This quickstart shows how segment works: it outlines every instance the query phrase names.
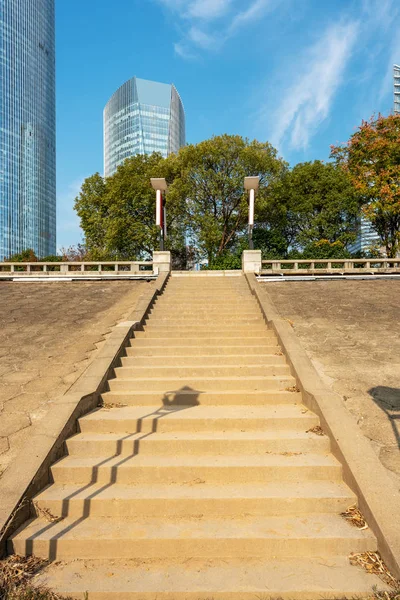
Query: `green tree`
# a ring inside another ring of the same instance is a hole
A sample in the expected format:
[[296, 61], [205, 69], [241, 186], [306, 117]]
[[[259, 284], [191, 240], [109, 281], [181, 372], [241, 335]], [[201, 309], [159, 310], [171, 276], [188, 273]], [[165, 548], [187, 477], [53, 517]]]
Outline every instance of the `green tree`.
[[[325, 240], [331, 244], [339, 242], [345, 247], [356, 239], [357, 219], [360, 213], [360, 198], [349, 177], [343, 170], [333, 163], [325, 163], [317, 160], [313, 162], [299, 163], [292, 170], [285, 172], [279, 180], [275, 182], [264, 210], [264, 219], [268, 228], [276, 236], [280, 234], [286, 241], [286, 253], [291, 249], [301, 250], [313, 243]], [[281, 250], [284, 242], [281, 238]]]
[[35, 253], [33, 249], [26, 249], [18, 253], [16, 253], [4, 260], [7, 262], [37, 262], [38, 258]]
[[351, 254], [345, 247], [342, 242], [338, 241], [331, 243], [327, 240], [321, 240], [319, 241], [310, 243], [309, 245], [305, 246], [301, 252], [296, 250], [289, 253], [289, 258], [300, 259], [342, 259], [351, 258]]
[[276, 150], [268, 143], [252, 142], [239, 136], [221, 135], [200, 143], [182, 148], [176, 159], [179, 175], [172, 184], [169, 194], [174, 203], [181, 198], [186, 198], [187, 224], [190, 236], [196, 243], [201, 255], [207, 258], [211, 266], [229, 251], [234, 249], [239, 237], [245, 232], [248, 218], [248, 197], [244, 190], [244, 177], [260, 175], [260, 190], [257, 201], [258, 207], [265, 202], [271, 182], [285, 170], [286, 164], [278, 158]]
[[[80, 193], [75, 202], [75, 208], [80, 218], [85, 235], [85, 245], [92, 259], [107, 259], [128, 260], [144, 258], [149, 255], [158, 244], [158, 230], [155, 224], [155, 194], [150, 183], [150, 177], [165, 177], [171, 182], [175, 176], [175, 163], [172, 156], [167, 162], [160, 154], [155, 153], [151, 155], [138, 155], [128, 159], [121, 165], [113, 176], [103, 179], [98, 173], [85, 180]], [[168, 201], [168, 248], [174, 251], [181, 252], [185, 243], [184, 228], [184, 201], [176, 197], [174, 203]]]
[[385, 117], [380, 115], [364, 122], [352, 136], [347, 144], [332, 148], [332, 155], [349, 175], [354, 185], [362, 196], [364, 200], [363, 213], [380, 237], [385, 246], [388, 257], [396, 257], [400, 246], [400, 115]]
[[100, 254], [105, 249], [106, 222], [108, 215], [108, 208], [106, 198], [106, 183], [98, 172], [84, 181], [78, 197], [76, 198], [74, 207], [80, 219], [80, 223], [85, 235], [85, 242], [88, 250]]

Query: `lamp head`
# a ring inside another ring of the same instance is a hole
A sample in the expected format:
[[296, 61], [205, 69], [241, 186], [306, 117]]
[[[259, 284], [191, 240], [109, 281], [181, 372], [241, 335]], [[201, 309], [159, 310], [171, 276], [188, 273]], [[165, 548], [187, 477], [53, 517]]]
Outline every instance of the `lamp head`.
[[150, 180], [152, 186], [154, 190], [158, 191], [166, 191], [168, 187], [168, 185], [165, 178], [151, 178]]
[[259, 187], [260, 176], [252, 176], [250, 177], [245, 177], [244, 182], [244, 188], [247, 190], [253, 190], [257, 191]]

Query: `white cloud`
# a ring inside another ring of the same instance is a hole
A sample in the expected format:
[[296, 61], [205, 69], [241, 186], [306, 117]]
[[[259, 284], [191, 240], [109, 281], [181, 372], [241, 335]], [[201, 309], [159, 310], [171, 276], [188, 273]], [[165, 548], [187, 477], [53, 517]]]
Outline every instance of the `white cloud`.
[[232, 34], [244, 26], [263, 16], [267, 9], [271, 9], [271, 0], [257, 0], [252, 4], [251, 4], [247, 10], [237, 13], [233, 19], [229, 28], [229, 32]]
[[208, 21], [220, 18], [228, 12], [234, 0], [189, 0], [189, 2], [186, 0], [157, 0], [168, 9], [174, 12], [178, 12], [182, 18], [193, 19], [199, 19]]
[[356, 21], [331, 26], [323, 34], [302, 60], [297, 59], [296, 73], [293, 82], [285, 91], [280, 101], [279, 109], [272, 115], [272, 131], [271, 140], [273, 144], [280, 148], [284, 142], [289, 142], [290, 147], [296, 149], [307, 147], [310, 139], [329, 114], [331, 106], [337, 91], [341, 84], [358, 35], [359, 25]]
[[211, 35], [196, 27], [191, 27], [188, 34], [188, 39], [201, 49], [210, 50], [216, 47], [218, 43], [218, 39]]
[[188, 17], [196, 19], [197, 18], [207, 20], [211, 20], [219, 18], [225, 15], [230, 9], [232, 4], [232, 0], [195, 0], [189, 4], [187, 13]]
[[195, 54], [191, 52], [187, 45], [183, 43], [175, 43], [174, 46], [174, 50], [177, 55], [184, 59], [189, 60], [193, 60], [197, 58]]
[[174, 11], [181, 10], [187, 4], [186, 0], [159, 0], [159, 2], [167, 8]]
[[244, 2], [241, 0], [157, 0], [164, 6], [179, 17], [187, 32], [180, 41], [174, 44], [176, 54], [183, 58], [195, 59], [195, 50], [216, 51], [230, 38], [238, 33], [242, 28], [247, 26], [255, 20], [260, 19], [275, 0], [252, 0], [244, 11], [240, 6]]
[[398, 15], [397, 0], [362, 0], [362, 8], [363, 16], [367, 26], [372, 25], [376, 30], [376, 27], [382, 27], [384, 30], [389, 28]]

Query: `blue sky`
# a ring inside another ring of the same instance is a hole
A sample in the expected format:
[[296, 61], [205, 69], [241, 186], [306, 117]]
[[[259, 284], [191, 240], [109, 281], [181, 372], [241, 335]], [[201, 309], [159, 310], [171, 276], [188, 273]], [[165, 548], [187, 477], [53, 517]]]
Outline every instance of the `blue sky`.
[[400, 63], [400, 0], [228, 0], [73, 0], [57, 0], [57, 93], [58, 247], [79, 243], [83, 238], [72, 206], [84, 178], [103, 169], [102, 112], [105, 104], [116, 89], [132, 76], [175, 84], [185, 104], [188, 143], [196, 143], [215, 134], [230, 133], [270, 141], [291, 165], [302, 161], [328, 158], [330, 144], [346, 141], [360, 122], [375, 112], [389, 113], [393, 106], [391, 71], [394, 62]]

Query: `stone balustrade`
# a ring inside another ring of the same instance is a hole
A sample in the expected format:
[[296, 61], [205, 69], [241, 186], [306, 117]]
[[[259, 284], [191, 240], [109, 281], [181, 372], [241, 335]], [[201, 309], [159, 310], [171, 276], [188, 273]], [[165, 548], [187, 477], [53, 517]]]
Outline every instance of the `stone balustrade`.
[[159, 274], [153, 261], [104, 261], [100, 262], [86, 261], [78, 262], [0, 262], [0, 279], [5, 279], [23, 277], [57, 277], [89, 278], [108, 277], [112, 278], [116, 276], [120, 278], [147, 275], [151, 276]]
[[312, 275], [337, 274], [377, 274], [382, 273], [393, 274], [400, 273], [400, 258], [393, 259], [383, 258], [371, 258], [367, 259], [312, 259], [290, 260], [262, 260], [260, 273], [265, 276], [272, 275], [297, 275], [308, 274]]

